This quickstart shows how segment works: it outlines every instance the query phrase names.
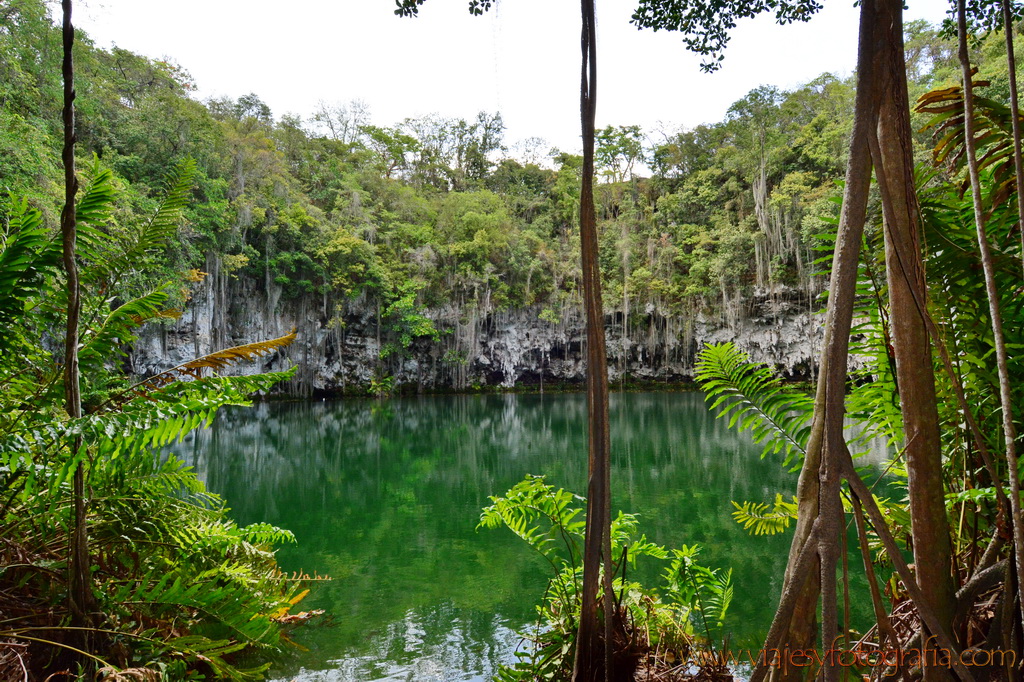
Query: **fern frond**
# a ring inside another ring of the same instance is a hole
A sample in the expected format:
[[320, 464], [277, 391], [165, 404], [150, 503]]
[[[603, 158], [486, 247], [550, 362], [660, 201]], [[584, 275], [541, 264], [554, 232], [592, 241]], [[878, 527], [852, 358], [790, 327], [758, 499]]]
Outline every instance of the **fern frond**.
[[113, 238], [106, 230], [113, 217], [114, 204], [117, 192], [112, 171], [101, 167], [95, 156], [90, 174], [91, 178], [76, 207], [76, 237], [78, 245], [78, 254], [85, 264], [80, 273], [81, 280], [86, 283], [100, 281], [109, 270], [109, 264], [122, 247], [118, 240]]
[[[294, 327], [289, 333], [276, 339], [237, 346], [215, 352], [187, 362], [152, 376], [132, 386], [109, 399], [102, 407], [118, 407], [122, 409], [131, 401], [138, 398], [150, 400], [156, 391], [183, 381], [189, 383], [204, 379], [203, 374], [206, 369], [219, 370], [240, 362], [254, 360], [291, 344], [297, 336]], [[294, 371], [266, 373], [252, 377], [248, 377], [249, 381], [256, 380], [248, 389], [249, 393], [266, 390], [276, 382], [290, 378]], [[222, 386], [226, 388], [233, 384], [237, 395], [247, 380], [241, 377], [230, 377], [231, 381]], [[270, 381], [265, 381], [259, 377], [267, 377]]]
[[742, 525], [744, 529], [754, 535], [772, 535], [780, 533], [788, 529], [791, 521], [797, 519], [797, 503], [795, 497], [792, 502], [784, 500], [782, 494], [777, 494], [773, 504], [765, 503], [755, 503], [747, 501], [740, 504], [734, 501], [731, 502], [736, 509], [732, 514], [735, 520]]
[[713, 621], [716, 627], [722, 627], [734, 595], [734, 589], [731, 582], [732, 568], [721, 571], [715, 571], [712, 587], [705, 590], [706, 594], [702, 601], [702, 614], [705, 619]]
[[224, 657], [244, 649], [244, 645], [225, 639], [211, 639], [204, 636], [190, 635], [172, 639], [167, 642], [167, 646], [173, 651], [179, 652], [189, 659], [198, 659], [208, 664], [213, 670], [217, 678], [237, 681], [266, 679], [264, 674], [271, 664], [267, 663], [253, 668], [238, 668], [225, 661]]
[[10, 219], [8, 232], [0, 246], [0, 342], [11, 330], [12, 320], [24, 313], [26, 300], [39, 293], [40, 286], [44, 279], [56, 273], [61, 255], [61, 244], [50, 237], [43, 225], [42, 216], [38, 210], [30, 208], [23, 199], [15, 209]]
[[699, 547], [695, 545], [684, 545], [679, 549], [672, 550], [672, 559], [663, 574], [668, 596], [682, 611], [682, 615], [689, 620], [699, 615], [707, 633], [713, 627], [721, 627], [726, 613], [733, 597], [733, 588], [731, 584], [731, 570], [714, 570], [696, 563], [695, 559], [699, 553]]
[[239, 529], [240, 536], [250, 543], [261, 545], [289, 543], [296, 543], [296, 538], [292, 532], [272, 525], [267, 523], [254, 523]]
[[797, 457], [802, 461], [809, 436], [813, 405], [813, 401], [810, 397], [786, 388], [769, 368], [751, 364], [747, 355], [730, 342], [720, 344], [708, 344], [699, 354], [696, 369], [698, 383], [707, 394], [706, 399], [719, 418], [729, 417], [729, 427], [751, 431], [755, 443], [764, 443], [762, 456], [784, 452], [784, 463], [789, 467]]
[[[198, 579], [192, 576], [187, 580], [177, 571], [155, 570], [148, 579], [127, 583], [111, 596], [113, 602], [135, 612], [151, 613], [155, 618], [163, 615], [168, 609], [177, 610], [183, 609], [192, 610], [203, 615], [204, 619], [217, 624], [241, 643], [260, 645], [273, 644], [277, 633], [277, 628], [268, 615], [254, 610], [249, 587], [230, 584], [224, 585], [208, 578]], [[158, 579], [154, 579], [157, 572], [163, 575]]]
[[492, 504], [482, 510], [478, 528], [497, 528], [503, 525], [551, 561], [557, 558], [557, 548], [562, 541], [568, 545], [569, 559], [571, 564], [579, 554], [578, 542], [582, 537], [585, 521], [579, 519], [583, 512], [581, 506], [573, 506], [583, 501], [579, 496], [545, 483], [543, 476], [529, 476], [514, 486], [503, 497], [491, 496]]
[[82, 273], [86, 280], [97, 281], [118, 276], [134, 268], [153, 251], [166, 245], [177, 229], [194, 183], [196, 165], [194, 160], [186, 159], [175, 166], [170, 172], [164, 184], [163, 198], [159, 208], [141, 229], [116, 241], [99, 228], [109, 221], [115, 192], [112, 175], [108, 169], [97, 169], [86, 193], [79, 205], [80, 219], [83, 224], [80, 228], [80, 236], [83, 244], [82, 255], [93, 264]]
[[190, 193], [195, 183], [197, 165], [194, 159], [186, 158], [177, 164], [167, 178], [164, 184], [163, 200], [159, 208], [139, 236], [137, 241], [127, 256], [134, 257], [163, 246], [174, 234], [181, 220], [182, 214], [188, 203]]
[[297, 333], [294, 328], [287, 334], [279, 338], [237, 346], [221, 350], [195, 359], [156, 375], [146, 381], [159, 385], [181, 378], [189, 378], [196, 379], [202, 377], [204, 369], [220, 370], [235, 364], [256, 359], [289, 345], [296, 339]]
[[[118, 409], [102, 409], [78, 419], [61, 422], [43, 422], [6, 434], [0, 434], [0, 462], [14, 470], [36, 466], [28, 453], [51, 450], [82, 436], [95, 450], [95, 475], [100, 475], [109, 462], [111, 467], [122, 457], [130, 462], [153, 461], [151, 451], [160, 449], [194, 429], [211, 421], [217, 409], [225, 405], [249, 405], [251, 394], [268, 390], [277, 382], [291, 378], [296, 368], [283, 372], [274, 372], [248, 376], [211, 376], [188, 382], [175, 382], [149, 392], [128, 395], [117, 405]], [[46, 467], [45, 478], [39, 478], [38, 485], [62, 486], [67, 481]], [[27, 495], [36, 484], [29, 480], [25, 489]]]
[[219, 496], [206, 490], [205, 484], [196, 475], [193, 469], [172, 454], [162, 457], [151, 457], [148, 451], [140, 451], [141, 456], [130, 459], [115, 460], [108, 456], [109, 448], [102, 448], [103, 459], [98, 459], [94, 462], [95, 474], [98, 480], [111, 479], [121, 479], [126, 482], [122, 486], [110, 485], [112, 495], [123, 489], [140, 497], [186, 503], [204, 511], [224, 508]]
[[82, 255], [89, 256], [89, 249], [95, 245], [104, 245], [108, 240], [105, 235], [96, 231], [99, 227], [106, 225], [113, 215], [113, 204], [116, 194], [113, 174], [110, 169], [100, 167], [98, 160], [94, 156], [94, 162], [91, 171], [91, 178], [76, 206], [76, 216], [78, 235], [82, 242]]
[[119, 345], [133, 341], [136, 337], [131, 331], [147, 320], [162, 316], [166, 312], [163, 306], [169, 296], [162, 288], [157, 290], [123, 304], [111, 312], [96, 329], [86, 331], [82, 336], [82, 346], [79, 354], [83, 362], [99, 359], [102, 363], [109, 360], [111, 356], [120, 355]]

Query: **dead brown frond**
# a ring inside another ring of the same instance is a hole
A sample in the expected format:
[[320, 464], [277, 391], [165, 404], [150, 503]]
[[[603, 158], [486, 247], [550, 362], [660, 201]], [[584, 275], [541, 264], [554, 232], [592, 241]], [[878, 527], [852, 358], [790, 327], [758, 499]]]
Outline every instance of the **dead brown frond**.
[[235, 364], [254, 360], [291, 344], [297, 338], [297, 331], [294, 327], [288, 334], [279, 338], [227, 348], [192, 360], [159, 373], [136, 384], [110, 398], [100, 408], [119, 407], [136, 397], [146, 397], [153, 391], [176, 381], [201, 379], [206, 370], [218, 371]]
[[160, 682], [162, 678], [160, 672], [147, 668], [128, 668], [119, 671], [108, 667], [98, 671], [100, 682]]
[[[1012, 116], [1009, 108], [994, 100], [975, 94], [975, 142], [979, 148], [979, 170], [992, 169], [995, 190], [991, 202], [995, 205], [1005, 201], [1012, 191], [1016, 176], [1013, 157]], [[921, 130], [932, 130], [935, 141], [933, 156], [936, 165], [946, 164], [956, 173], [964, 172], [966, 165], [966, 139], [964, 123], [964, 94], [961, 85], [931, 91], [921, 96], [915, 107], [915, 111], [933, 116]], [[957, 184], [961, 197], [966, 193], [970, 186], [969, 178], [963, 176]], [[973, 80], [973, 88], [989, 87], [990, 81]]]
[[147, 382], [156, 382], [161, 385], [183, 378], [200, 378], [206, 369], [220, 370], [237, 363], [250, 361], [289, 345], [295, 340], [297, 334], [294, 328], [287, 335], [274, 339], [227, 348], [190, 361], [151, 377]]

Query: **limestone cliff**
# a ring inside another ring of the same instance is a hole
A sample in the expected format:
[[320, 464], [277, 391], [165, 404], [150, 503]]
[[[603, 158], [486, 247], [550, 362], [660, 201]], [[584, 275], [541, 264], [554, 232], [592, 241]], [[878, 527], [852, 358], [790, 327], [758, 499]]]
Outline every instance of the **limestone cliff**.
[[[416, 339], [405, 356], [378, 357], [388, 331], [381, 328], [376, 304], [363, 298], [338, 304], [323, 296], [284, 297], [274, 283], [213, 275], [198, 286], [183, 315], [173, 323], [153, 326], [145, 331], [130, 355], [128, 369], [138, 375], [148, 375], [220, 348], [279, 336], [296, 327], [299, 340], [263, 363], [237, 368], [246, 374], [298, 365], [296, 378], [282, 390], [297, 395], [363, 391], [374, 376], [393, 376], [396, 385], [413, 386], [420, 390], [459, 390], [470, 386], [584, 382], [585, 333], [580, 309], [570, 309], [552, 323], [550, 311], [541, 318], [541, 307], [506, 310], [458, 310], [448, 305], [427, 311], [440, 333], [439, 340]], [[734, 306], [730, 316], [668, 316], [654, 309], [632, 313], [625, 331], [621, 312], [606, 314], [610, 379], [676, 382], [692, 378], [695, 352], [707, 342], [735, 341], [756, 362], [774, 365], [787, 376], [811, 378], [822, 339], [821, 316], [810, 312], [806, 297], [791, 289], [761, 294]]]

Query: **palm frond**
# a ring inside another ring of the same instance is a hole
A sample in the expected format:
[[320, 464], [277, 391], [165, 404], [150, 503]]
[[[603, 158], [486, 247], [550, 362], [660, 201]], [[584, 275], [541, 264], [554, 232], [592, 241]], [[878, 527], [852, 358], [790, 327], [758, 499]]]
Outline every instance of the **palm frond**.
[[162, 381], [158, 377], [181, 377], [200, 378], [206, 369], [221, 370], [235, 364], [247, 361], [251, 361], [289, 345], [296, 339], [297, 333], [293, 328], [288, 334], [275, 339], [236, 346], [221, 350], [190, 361], [152, 377], [150, 381]]
[[[990, 172], [993, 180], [990, 206], [1002, 205], [1014, 190], [1016, 176], [1013, 157], [1012, 114], [1009, 107], [997, 101], [977, 94], [980, 88], [990, 85], [989, 81], [974, 80], [975, 141], [979, 154], [979, 170]], [[933, 115], [921, 130], [932, 130], [936, 141], [932, 152], [936, 166], [946, 164], [957, 173], [964, 173], [966, 168], [966, 137], [964, 123], [964, 99], [962, 86], [954, 86], [930, 91], [920, 96], [914, 111]], [[970, 186], [969, 178], [963, 177], [958, 185], [961, 198]]]
[[[183, 380], [190, 381], [202, 379], [206, 370], [221, 370], [235, 364], [256, 359], [289, 345], [298, 337], [294, 327], [288, 334], [274, 339], [237, 346], [225, 349], [200, 357], [159, 373], [140, 382], [111, 398], [105, 405], [122, 406], [136, 398], [145, 398], [158, 389]], [[286, 378], [282, 373], [267, 373], [261, 376], [274, 377], [271, 384]], [[269, 385], [259, 388], [253, 387], [252, 391], [269, 389]]]

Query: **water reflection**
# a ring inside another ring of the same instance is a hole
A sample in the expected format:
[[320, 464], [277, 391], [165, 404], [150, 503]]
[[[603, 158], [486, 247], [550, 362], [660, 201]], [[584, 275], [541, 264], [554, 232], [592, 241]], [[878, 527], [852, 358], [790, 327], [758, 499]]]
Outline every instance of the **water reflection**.
[[[366, 653], [326, 661], [326, 666], [320, 670], [301, 669], [285, 679], [316, 680], [326, 682], [364, 682], [368, 680], [379, 680], [416, 682], [420, 680], [490, 680], [500, 664], [509, 662], [509, 654], [519, 642], [520, 636], [493, 616], [491, 624], [483, 624], [486, 637], [481, 637], [480, 625], [469, 621], [448, 604], [441, 604], [423, 614], [409, 612], [403, 620], [388, 624], [382, 631], [371, 633]], [[485, 617], [478, 613], [469, 620]]]
[[[300, 543], [280, 550], [279, 558], [284, 568], [331, 575], [335, 580], [318, 586], [302, 607], [325, 608], [335, 616], [335, 626], [302, 631], [296, 637], [307, 650], [282, 661], [275, 673], [284, 680], [486, 680], [500, 663], [509, 661], [518, 640], [513, 632], [530, 623], [547, 577], [545, 565], [508, 532], [474, 531], [480, 508], [529, 473], [547, 475], [550, 482], [582, 493], [586, 482], [585, 398], [581, 395], [505, 395], [404, 398], [387, 402], [351, 401], [265, 404], [223, 412], [211, 428], [197, 433], [178, 450], [202, 474], [211, 490], [224, 494], [240, 523], [264, 520], [293, 530]], [[750, 538], [731, 518], [731, 500], [770, 501], [776, 492], [793, 493], [796, 479], [776, 462], [759, 459], [760, 448], [709, 415], [700, 393], [614, 394], [611, 403], [615, 507], [641, 514], [642, 530], [655, 541], [671, 545], [701, 543], [705, 564], [733, 567], [736, 592], [729, 625], [733, 641], [755, 643], [771, 618], [788, 549], [788, 536]]]

